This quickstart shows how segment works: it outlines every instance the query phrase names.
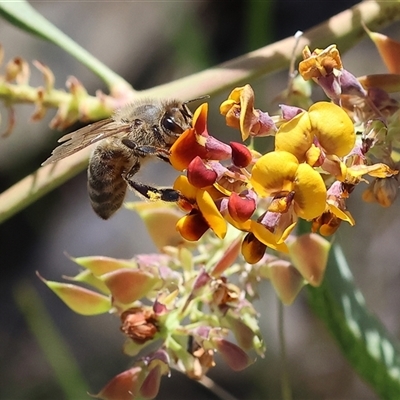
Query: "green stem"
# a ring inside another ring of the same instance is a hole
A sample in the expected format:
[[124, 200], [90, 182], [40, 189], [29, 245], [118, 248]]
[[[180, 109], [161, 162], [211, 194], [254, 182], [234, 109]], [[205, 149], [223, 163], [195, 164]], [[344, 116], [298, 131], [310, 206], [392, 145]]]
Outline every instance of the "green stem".
[[86, 383], [82, 378], [82, 374], [76, 361], [62, 339], [62, 335], [53, 323], [34, 287], [27, 283], [21, 283], [15, 288], [14, 293], [15, 301], [18, 307], [47, 360], [51, 366], [64, 393], [66, 399], [74, 400], [82, 397], [82, 393], [88, 393], [88, 387]]
[[278, 306], [278, 323], [279, 345], [280, 349], [281, 371], [281, 392], [283, 400], [292, 400], [292, 395], [288, 370], [287, 361], [286, 342], [285, 338], [284, 325], [284, 307], [282, 302], [277, 298]]
[[[0, 97], [7, 105], [22, 104], [34, 104], [46, 109], [51, 108], [59, 108], [67, 105], [69, 110], [75, 109], [77, 115], [76, 119], [92, 121], [109, 117], [119, 102], [112, 97], [106, 96], [102, 98], [95, 96], [86, 95], [78, 97], [71, 93], [68, 93], [62, 90], [53, 89], [45, 91], [40, 88], [33, 87], [28, 85], [13, 84], [0, 80]], [[71, 124], [77, 121], [68, 121]]]
[[2, 1], [0, 4], [0, 15], [13, 24], [26, 31], [50, 42], [58, 46], [63, 49], [74, 57], [104, 81], [112, 93], [118, 93], [125, 88], [126, 89], [133, 90], [130, 84], [113, 71], [111, 70], [87, 51], [75, 42], [40, 14], [25, 1]]

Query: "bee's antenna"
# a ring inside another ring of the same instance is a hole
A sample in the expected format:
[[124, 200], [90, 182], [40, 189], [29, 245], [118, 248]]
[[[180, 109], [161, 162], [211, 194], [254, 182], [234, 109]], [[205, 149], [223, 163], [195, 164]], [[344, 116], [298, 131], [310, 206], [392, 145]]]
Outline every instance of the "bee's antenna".
[[183, 105], [186, 105], [193, 102], [204, 99], [209, 98], [211, 97], [208, 95], [204, 95], [184, 102], [183, 101]]
[[188, 100], [182, 103], [183, 107], [182, 112], [186, 117], [191, 118], [192, 116], [190, 111], [187, 106], [190, 103], [200, 100], [208, 98], [210, 98], [210, 96], [208, 95], [205, 95], [198, 97], [194, 99]]

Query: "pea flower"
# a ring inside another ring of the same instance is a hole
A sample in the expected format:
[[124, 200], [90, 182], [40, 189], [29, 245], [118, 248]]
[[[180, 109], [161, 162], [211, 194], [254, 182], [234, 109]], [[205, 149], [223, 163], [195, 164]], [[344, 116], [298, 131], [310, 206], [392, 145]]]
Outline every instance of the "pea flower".
[[322, 164], [325, 157], [331, 155], [342, 157], [348, 154], [354, 148], [356, 137], [352, 121], [344, 111], [338, 106], [334, 104], [326, 102], [319, 102], [312, 105], [307, 112], [305, 111], [296, 115], [290, 120], [281, 125], [275, 137], [275, 150], [289, 152], [296, 156], [299, 162], [306, 162], [313, 166], [318, 163]]
[[209, 160], [223, 160], [229, 158], [231, 155], [231, 147], [209, 135], [207, 128], [207, 122], [208, 104], [204, 103], [196, 109], [193, 116], [192, 127], [183, 132], [182, 134], [172, 146], [170, 150], [170, 156], [169, 160], [174, 168], [181, 171], [187, 168], [191, 161], [198, 156], [202, 159]]
[[326, 198], [326, 189], [322, 176], [308, 164], [299, 162], [295, 155], [286, 151], [275, 151], [263, 155], [255, 164], [252, 170], [251, 178], [251, 182], [257, 194], [262, 197], [272, 197], [273, 199], [268, 209], [277, 212], [286, 212], [292, 208], [296, 215], [304, 219], [309, 220], [318, 216], [325, 210]]
[[222, 216], [215, 203], [209, 190], [197, 188], [191, 184], [186, 176], [180, 175], [175, 182], [173, 188], [180, 192], [180, 199], [177, 204], [185, 211], [189, 213], [182, 217], [177, 223], [177, 228], [180, 233], [186, 240], [195, 241], [199, 239], [210, 227], [219, 238], [223, 238], [226, 233], [226, 222]]
[[266, 113], [254, 108], [254, 92], [250, 85], [235, 88], [230, 94], [227, 100], [222, 103], [220, 107], [220, 113], [225, 116], [227, 125], [234, 128], [240, 129], [242, 136], [242, 140], [245, 141], [250, 136], [266, 136], [273, 135], [276, 131], [276, 127], [272, 118]]
[[328, 97], [333, 100], [336, 104], [340, 104], [340, 96], [343, 94], [350, 94], [357, 95], [361, 97], [366, 97], [367, 93], [358, 81], [355, 76], [343, 68], [340, 54], [335, 45], [331, 45], [324, 49], [315, 49], [312, 53], [307, 45], [303, 51], [303, 60], [299, 65], [299, 72], [304, 79], [308, 80], [312, 79], [322, 87]]

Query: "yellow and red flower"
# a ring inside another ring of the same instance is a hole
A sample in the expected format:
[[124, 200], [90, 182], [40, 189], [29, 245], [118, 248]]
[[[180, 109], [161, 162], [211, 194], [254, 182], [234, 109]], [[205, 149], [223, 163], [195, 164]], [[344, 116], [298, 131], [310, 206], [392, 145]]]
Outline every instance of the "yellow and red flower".
[[175, 190], [179, 191], [181, 195], [181, 199], [178, 203], [182, 210], [189, 212], [178, 221], [176, 227], [184, 239], [191, 241], [196, 241], [210, 228], [219, 238], [223, 238], [227, 230], [227, 224], [216, 205], [211, 193], [213, 189], [212, 187], [205, 189], [200, 189], [191, 184], [186, 176], [181, 175], [176, 180], [173, 187]]
[[204, 160], [222, 160], [230, 158], [232, 152], [231, 147], [208, 134], [207, 125], [208, 104], [204, 103], [198, 107], [193, 116], [192, 128], [187, 129], [177, 140], [171, 147], [169, 160], [174, 168], [181, 171], [187, 169], [192, 160], [198, 156], [199, 157]]
[[220, 107], [220, 113], [226, 117], [226, 124], [231, 127], [239, 129], [242, 135], [242, 140], [245, 141], [250, 136], [267, 136], [275, 134], [276, 130], [275, 124], [272, 118], [266, 113], [254, 108], [254, 92], [250, 85], [235, 88], [230, 94], [227, 100], [222, 103]]

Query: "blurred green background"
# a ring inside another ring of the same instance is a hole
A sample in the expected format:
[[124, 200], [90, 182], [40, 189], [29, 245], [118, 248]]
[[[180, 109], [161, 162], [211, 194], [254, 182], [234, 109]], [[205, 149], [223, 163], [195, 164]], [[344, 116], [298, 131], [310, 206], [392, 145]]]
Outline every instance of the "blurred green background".
[[[64, 251], [74, 256], [103, 255], [124, 258], [155, 250], [139, 218], [129, 210], [122, 210], [108, 222], [99, 220], [91, 210], [86, 191], [86, 173], [82, 173], [0, 226], [0, 263], [2, 274], [0, 282], [0, 399], [88, 399], [86, 392], [96, 393], [110, 378], [129, 367], [131, 360], [122, 353], [123, 336], [119, 331], [119, 320], [113, 316], [81, 317], [68, 309], [36, 277], [35, 270], [48, 279], [59, 280], [62, 275], [75, 275], [78, 268], [64, 255]], [[355, 1], [326, 2], [304, 1], [209, 1], [116, 2], [31, 2], [36, 9], [68, 35], [132, 84], [137, 89], [145, 89], [201, 70], [306, 29], [353, 5]], [[400, 299], [400, 281], [397, 239], [400, 235], [400, 226], [396, 220], [399, 210], [398, 202], [388, 210], [362, 203], [357, 192], [348, 205], [358, 224], [353, 228], [343, 226], [337, 237], [343, 244], [357, 283], [366, 297], [368, 307], [379, 316], [394, 336], [399, 337], [400, 321], [397, 310]], [[303, 293], [292, 307], [286, 307], [287, 350], [294, 399], [375, 399], [375, 395], [353, 372], [322, 325], [309, 310]], [[231, 372], [221, 361], [208, 375], [237, 399], [280, 399], [279, 351], [277, 336], [277, 301], [269, 283], [262, 285], [256, 307], [261, 313], [261, 323], [267, 347], [266, 356], [241, 373]], [[17, 125], [11, 137], [0, 141], [0, 189], [4, 190], [37, 168], [48, 157], [60, 134], [49, 130], [48, 123], [54, 114], [50, 109], [44, 120], [37, 123], [28, 122], [33, 106], [16, 106]], [[77, 76], [90, 93], [106, 89], [97, 78], [70, 56], [55, 46], [34, 38], [0, 19], [0, 42], [4, 48], [6, 61], [18, 55], [29, 61], [37, 59], [52, 68], [56, 78], [56, 87], [62, 88], [68, 75]], [[164, 377], [158, 399], [212, 399], [217, 397], [174, 370], [170, 378]], [[366, 38], [344, 57], [344, 66], [356, 75], [385, 71], [372, 44]], [[256, 94], [257, 107], [273, 113], [276, 109], [275, 97], [286, 87], [287, 75], [286, 71], [252, 82]], [[239, 140], [239, 133], [226, 127], [218, 111], [220, 102], [227, 96], [228, 91], [210, 99], [209, 132], [222, 139]], [[175, 171], [156, 161], [140, 173], [140, 180], [158, 185], [169, 185], [174, 181]], [[37, 86], [42, 84], [40, 74], [32, 68], [31, 84]], [[384, 32], [400, 40], [399, 24]], [[7, 116], [1, 107], [3, 119]]]

